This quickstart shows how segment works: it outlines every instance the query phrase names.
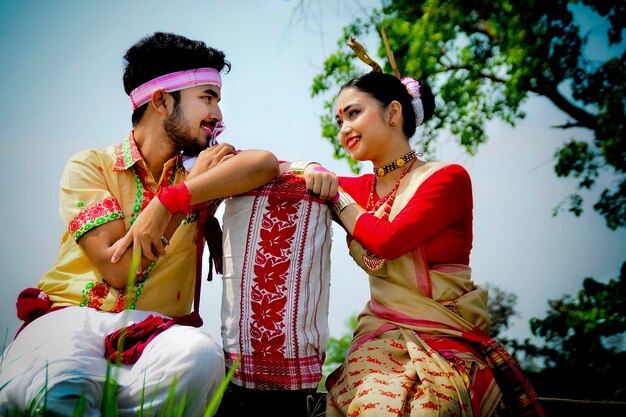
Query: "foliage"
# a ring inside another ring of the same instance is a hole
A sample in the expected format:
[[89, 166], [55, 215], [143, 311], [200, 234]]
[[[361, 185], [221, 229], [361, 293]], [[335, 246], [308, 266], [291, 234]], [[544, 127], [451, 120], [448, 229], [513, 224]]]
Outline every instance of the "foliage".
[[620, 276], [605, 284], [588, 277], [584, 280], [583, 287], [575, 297], [567, 295], [559, 299], [549, 301], [550, 309], [544, 319], [533, 318], [530, 323], [533, 334], [545, 340], [545, 345], [541, 347], [533, 346], [527, 342], [526, 347], [529, 354], [542, 358], [545, 363], [544, 368], [530, 375], [536, 389], [544, 396], [567, 398], [626, 401], [626, 383], [623, 378], [626, 366], [626, 262], [622, 265]]
[[[146, 411], [143, 405], [150, 404], [154, 398], [145, 399], [145, 386], [142, 391], [141, 398], [141, 408], [135, 417], [141, 417], [154, 414], [159, 417], [185, 417], [189, 402], [185, 391], [180, 397], [176, 399], [176, 380], [174, 380], [169, 390], [163, 407], [159, 410], [152, 410], [150, 405]], [[118, 386], [113, 375], [117, 365], [109, 362], [104, 382], [101, 410], [104, 417], [115, 417], [119, 416], [117, 397]], [[46, 416], [48, 386], [47, 382], [32, 402], [26, 413], [17, 410], [10, 412], [8, 417], [21, 417], [26, 415], [35, 417]], [[233, 376], [239, 364], [239, 358], [237, 358], [211, 399], [203, 415], [205, 417], [214, 415], [226, 388]], [[78, 417], [84, 416], [85, 406], [85, 398], [82, 394], [77, 402], [73, 416]], [[314, 413], [320, 408], [317, 404], [312, 404]], [[309, 414], [313, 416], [318, 414]]]
[[324, 365], [324, 374], [327, 375], [342, 364], [347, 356], [348, 351], [352, 337], [352, 333], [357, 324], [357, 315], [352, 315], [347, 319], [347, 324], [349, 331], [348, 333], [338, 338], [332, 337], [329, 340], [326, 352], [326, 359]]
[[509, 327], [511, 318], [517, 314], [515, 307], [517, 300], [517, 295], [505, 291], [500, 288], [493, 285], [485, 285], [489, 292], [488, 309], [490, 324], [490, 336], [493, 338], [497, 338], [505, 330]]
[[233, 377], [240, 363], [241, 357], [237, 357], [234, 361], [225, 378], [221, 382], [216, 392], [211, 399], [204, 414], [204, 417], [209, 417], [216, 413], [219, 406], [221, 400], [227, 388], [229, 383]]
[[[605, 219], [608, 227], [614, 229], [626, 226], [626, 120], [624, 108], [626, 99], [626, 52], [602, 62], [589, 59], [584, 52], [590, 37], [581, 31], [573, 10], [597, 13], [607, 21], [607, 37], [609, 45], [621, 47], [623, 29], [626, 22], [626, 5], [625, 1], [581, 0], [524, 1], [510, 0], [384, 0], [382, 9], [374, 11], [367, 21], [357, 19], [345, 28], [336, 52], [326, 59], [323, 71], [312, 82], [312, 96], [334, 91], [347, 80], [368, 70], [345, 45], [352, 35], [358, 39], [385, 30], [401, 74], [428, 81], [437, 95], [436, 115], [426, 126], [419, 146], [427, 152], [434, 147], [434, 140], [441, 128], [450, 131], [471, 156], [488, 140], [485, 130], [486, 122], [497, 118], [513, 126], [525, 116], [521, 106], [529, 96], [540, 96], [549, 100], [569, 117], [569, 122], [556, 127], [562, 129], [581, 128], [592, 133], [593, 139], [572, 139], [554, 152], [556, 176], [576, 178], [578, 188], [556, 208], [556, 213], [566, 209], [578, 216], [582, 211], [583, 190], [593, 188], [601, 171], [606, 171], [618, 178], [616, 187], [604, 189], [594, 207]], [[336, 158], [348, 160], [354, 172], [359, 172], [359, 164], [350, 159], [337, 140], [338, 130], [331, 115], [334, 97], [324, 103], [326, 114], [321, 117], [322, 133], [333, 145]], [[386, 52], [381, 41], [377, 55], [385, 58]], [[388, 59], [384, 58], [386, 72], [392, 72]]]

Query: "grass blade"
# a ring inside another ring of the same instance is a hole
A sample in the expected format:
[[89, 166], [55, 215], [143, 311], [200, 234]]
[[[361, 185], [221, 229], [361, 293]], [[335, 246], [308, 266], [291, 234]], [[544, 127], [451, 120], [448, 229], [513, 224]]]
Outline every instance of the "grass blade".
[[219, 386], [212, 398], [203, 416], [204, 417], [211, 417], [216, 412], [225, 391], [236, 370], [238, 367], [241, 358], [239, 355], [234, 361], [232, 366], [226, 376], [222, 381]]

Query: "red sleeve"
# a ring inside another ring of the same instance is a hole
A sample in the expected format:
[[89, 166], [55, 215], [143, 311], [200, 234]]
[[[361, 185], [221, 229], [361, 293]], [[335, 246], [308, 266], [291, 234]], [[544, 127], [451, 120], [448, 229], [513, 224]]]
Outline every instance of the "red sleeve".
[[356, 177], [340, 176], [339, 179], [339, 184], [360, 206], [365, 207], [369, 198], [371, 183], [373, 175], [371, 174], [366, 174], [361, 176]]
[[367, 213], [360, 216], [355, 226], [353, 237], [365, 247], [381, 258], [394, 259], [414, 249], [441, 231], [471, 214], [473, 203], [470, 177], [466, 170], [459, 165], [453, 164], [445, 167], [431, 175], [418, 189], [408, 204], [391, 222], [380, 219], [371, 214]]

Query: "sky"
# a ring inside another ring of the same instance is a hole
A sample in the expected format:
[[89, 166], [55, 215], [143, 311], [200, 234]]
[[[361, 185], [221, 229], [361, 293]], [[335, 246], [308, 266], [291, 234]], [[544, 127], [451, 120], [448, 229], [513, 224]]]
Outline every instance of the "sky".
[[[71, 155], [85, 148], [98, 148], [118, 143], [130, 129], [130, 103], [122, 88], [122, 56], [139, 38], [157, 31], [175, 32], [223, 50], [233, 67], [223, 78], [222, 107], [226, 129], [220, 139], [243, 149], [268, 149], [283, 160], [315, 159], [340, 175], [351, 175], [346, 162], [332, 159], [332, 145], [321, 137], [319, 118], [323, 111], [321, 98], [311, 98], [311, 80], [322, 71], [323, 60], [336, 49], [343, 27], [378, 4], [374, 1], [322, 0], [318, 2], [276, 0], [90, 1], [0, 0], [0, 145], [1, 204], [0, 211], [1, 248], [0, 253], [0, 337], [9, 342], [20, 325], [15, 314], [15, 298], [23, 288], [35, 286], [40, 276], [52, 267], [64, 225], [58, 213], [59, 180], [64, 165]], [[575, 188], [575, 181], [554, 176], [552, 155], [558, 146], [573, 137], [590, 137], [587, 131], [551, 129], [568, 118], [545, 99], [532, 96], [523, 106], [528, 116], [514, 127], [495, 121], [488, 125], [489, 142], [472, 158], [457, 146], [452, 136], [442, 133], [433, 158], [463, 164], [471, 174], [474, 192], [474, 246], [471, 256], [473, 279], [479, 285], [493, 285], [517, 295], [517, 315], [505, 335], [519, 339], [530, 337], [529, 319], [546, 315], [549, 300], [578, 292], [585, 276], [605, 282], [616, 277], [626, 257], [626, 230], [611, 231], [589, 205], [579, 219], [566, 213], [552, 218], [552, 209]], [[342, 229], [334, 225], [333, 235], [329, 324], [332, 337], [348, 334], [347, 320], [362, 309], [368, 298], [367, 277], [349, 258]], [[201, 308], [205, 331], [221, 342], [219, 311], [221, 284], [218, 275], [213, 282], [203, 282]], [[584, 22], [589, 27], [592, 43], [598, 41], [599, 23], [591, 18]], [[307, 20], [295, 9], [301, 3], [308, 9]], [[600, 186], [610, 184], [611, 178], [602, 177]], [[588, 193], [589, 204], [599, 193]], [[373, 55], [377, 47], [365, 45]]]

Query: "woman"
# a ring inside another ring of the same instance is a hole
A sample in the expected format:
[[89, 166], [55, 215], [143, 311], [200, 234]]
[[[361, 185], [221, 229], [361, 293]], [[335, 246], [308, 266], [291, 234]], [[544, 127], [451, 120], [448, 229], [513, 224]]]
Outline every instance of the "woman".
[[[371, 72], [347, 83], [341, 88], [336, 101], [336, 120], [340, 130], [340, 141], [354, 160], [373, 162], [374, 174], [339, 178], [339, 196], [333, 201], [336, 218], [347, 231], [350, 255], [369, 276], [371, 298], [360, 315], [346, 360], [327, 380], [327, 416], [449, 416], [543, 415], [534, 393], [515, 362], [500, 345], [488, 337], [487, 292], [473, 283], [470, 277], [469, 258], [472, 242], [472, 194], [470, 178], [465, 169], [456, 164], [422, 161], [410, 146], [409, 139], [420, 125], [433, 116], [434, 98], [429, 86], [409, 78], [400, 79], [380, 72]], [[321, 168], [306, 167], [305, 177], [313, 192], [327, 192], [313, 177], [330, 174]]]

